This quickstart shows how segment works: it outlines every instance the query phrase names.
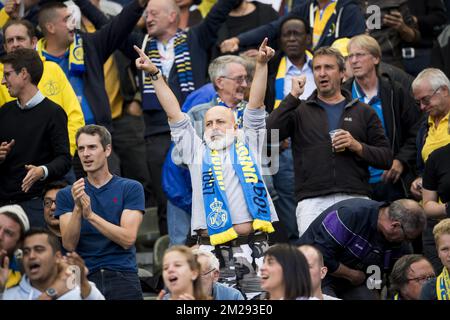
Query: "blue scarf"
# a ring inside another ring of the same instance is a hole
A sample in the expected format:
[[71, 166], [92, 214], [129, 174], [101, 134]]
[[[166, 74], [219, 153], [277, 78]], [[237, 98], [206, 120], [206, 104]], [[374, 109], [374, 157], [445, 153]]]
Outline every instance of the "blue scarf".
[[[187, 34], [183, 31], [179, 30], [175, 35], [174, 46], [174, 51], [175, 55], [174, 59], [174, 63], [180, 89], [184, 99], [193, 91], [195, 90], [192, 69], [190, 54], [187, 39]], [[151, 78], [144, 71], [142, 74], [141, 87], [143, 88], [142, 95], [142, 106], [144, 110], [162, 110], [162, 107], [156, 95], [155, 90], [151, 82]], [[147, 34], [142, 44], [142, 50], [147, 53], [148, 56], [156, 67], [161, 70], [161, 66], [160, 54], [157, 45], [157, 39], [153, 38], [149, 40]]]
[[[243, 116], [247, 103], [246, 101], [242, 100], [241, 102], [237, 104], [234, 110], [235, 119], [236, 123], [238, 126], [238, 128], [242, 128], [243, 122]], [[213, 106], [223, 106], [229, 108], [231, 108], [216, 94], [214, 98], [213, 99]]]
[[[227, 197], [226, 197], [223, 172], [220, 156], [217, 150], [212, 150], [206, 147], [203, 158], [202, 177], [202, 181], [203, 185], [202, 189], [208, 233], [212, 245], [217, 245], [225, 243], [239, 237], [233, 227]], [[230, 149], [231, 157], [234, 169], [242, 187], [248, 210], [253, 218], [253, 229], [271, 233], [274, 231], [271, 221], [270, 207], [267, 195], [267, 191], [256, 164], [251, 155], [247, 146], [239, 141], [235, 141]]]

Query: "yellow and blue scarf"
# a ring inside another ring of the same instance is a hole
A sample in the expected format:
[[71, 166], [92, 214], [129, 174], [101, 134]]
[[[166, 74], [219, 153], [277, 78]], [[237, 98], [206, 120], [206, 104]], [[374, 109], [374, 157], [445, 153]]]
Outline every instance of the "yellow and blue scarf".
[[[70, 44], [69, 51], [69, 75], [79, 75], [85, 72], [84, 55], [83, 42], [80, 34], [77, 31], [75, 34], [73, 43]], [[46, 43], [44, 38], [41, 38], [37, 43], [36, 49], [40, 55], [40, 56], [44, 57], [44, 55]]]
[[[311, 6], [310, 18], [310, 24], [313, 30], [313, 37], [312, 42], [314, 50], [315, 49], [320, 40], [324, 33], [326, 25], [333, 15], [337, 15], [335, 9], [338, 1], [333, 1], [335, 2], [330, 3], [321, 11], [318, 6], [316, 7]], [[330, 32], [335, 32], [336, 25], [332, 25]], [[315, 14], [312, 13], [315, 9]], [[311, 21], [313, 17], [315, 18]]]
[[[185, 99], [195, 89], [190, 55], [186, 32], [180, 30], [175, 34], [174, 47], [174, 54], [175, 52], [174, 62], [181, 92]], [[147, 73], [143, 72], [141, 83], [143, 89], [142, 102], [142, 106], [144, 110], [163, 110], [157, 97], [151, 79]], [[153, 38], [149, 39], [147, 34], [142, 45], [142, 50], [145, 52], [156, 67], [161, 70], [162, 66], [160, 58], [160, 54], [157, 45], [157, 39]]]
[[[247, 102], [243, 100], [237, 104], [233, 111], [234, 111], [236, 124], [238, 125], [238, 128], [242, 128], [244, 111], [247, 104]], [[213, 99], [213, 106], [223, 106], [229, 108], [231, 108], [216, 94], [214, 98]]]
[[[274, 109], [278, 108], [281, 102], [285, 97], [284, 94], [284, 90], [285, 78], [287, 71], [287, 57], [285, 56], [281, 59], [276, 76], [275, 85], [275, 98]], [[306, 56], [311, 59], [312, 59], [313, 56], [311, 52], [307, 51], [305, 52]], [[306, 63], [309, 63], [307, 58]]]
[[19, 266], [17, 261], [14, 255], [11, 259], [9, 266], [9, 271], [7, 280], [6, 284], [6, 288], [10, 288], [15, 286], [19, 284], [21, 279], [21, 274]]
[[[233, 227], [228, 202], [225, 191], [224, 178], [221, 159], [218, 151], [209, 149], [207, 146], [203, 157], [202, 178], [202, 189], [208, 233], [212, 245], [217, 245], [225, 243], [238, 237]], [[234, 169], [242, 187], [248, 210], [253, 218], [253, 229], [271, 233], [274, 231], [271, 220], [270, 208], [266, 188], [260, 174], [257, 166], [251, 155], [247, 146], [239, 141], [235, 141], [230, 149], [231, 157]]]
[[437, 299], [440, 300], [450, 300], [450, 281], [449, 272], [446, 267], [444, 267], [442, 273], [437, 277], [436, 282], [436, 287]]

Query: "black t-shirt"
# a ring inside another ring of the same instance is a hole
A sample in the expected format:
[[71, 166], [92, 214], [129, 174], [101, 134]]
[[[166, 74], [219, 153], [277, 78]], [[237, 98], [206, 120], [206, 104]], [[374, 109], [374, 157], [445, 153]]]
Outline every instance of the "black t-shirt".
[[449, 144], [432, 152], [427, 160], [424, 172], [423, 179], [423, 187], [428, 190], [436, 191], [438, 195], [442, 202], [446, 203], [450, 201], [450, 144]]
[[[279, 17], [277, 12], [273, 9], [271, 5], [264, 4], [257, 2], [251, 2], [256, 6], [255, 10], [247, 15], [238, 17], [228, 16], [225, 22], [219, 30], [217, 37], [217, 42], [215, 47], [212, 53], [212, 59], [217, 58], [220, 54], [219, 46], [223, 41], [232, 37], [238, 36], [240, 34], [258, 27], [262, 25], [267, 24]], [[259, 47], [257, 46], [253, 46], [251, 47], [240, 47], [240, 52], [246, 51], [246, 50]]]

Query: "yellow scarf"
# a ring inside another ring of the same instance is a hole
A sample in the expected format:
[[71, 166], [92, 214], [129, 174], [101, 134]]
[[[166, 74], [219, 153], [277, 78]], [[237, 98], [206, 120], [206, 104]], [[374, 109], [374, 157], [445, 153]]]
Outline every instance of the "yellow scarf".
[[437, 277], [436, 282], [436, 287], [437, 299], [440, 300], [450, 300], [450, 281], [449, 272], [446, 267], [444, 267], [442, 273]]
[[322, 15], [321, 15], [320, 10], [317, 6], [314, 22], [313, 31], [313, 48], [315, 48], [318, 43], [331, 16], [335, 13], [335, 9], [337, 2], [337, 1], [330, 3], [323, 11]]
[[6, 284], [6, 288], [10, 288], [14, 286], [18, 285], [21, 279], [21, 274], [19, 271], [9, 270], [9, 272]]
[[[70, 44], [69, 51], [69, 74], [74, 75], [82, 73], [85, 71], [83, 42], [79, 33], [75, 33], [74, 42]], [[42, 38], [37, 42], [36, 49], [41, 56], [44, 57], [43, 53], [47, 51], [45, 51], [46, 42], [44, 38]]]

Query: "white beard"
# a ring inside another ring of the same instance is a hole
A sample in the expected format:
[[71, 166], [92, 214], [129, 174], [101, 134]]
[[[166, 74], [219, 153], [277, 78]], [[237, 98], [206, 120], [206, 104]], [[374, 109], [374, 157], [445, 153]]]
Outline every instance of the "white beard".
[[[217, 130], [207, 132], [206, 130], [204, 134], [204, 139], [206, 144], [210, 149], [215, 150], [222, 150], [227, 148], [232, 145], [235, 141], [236, 137], [234, 133], [228, 132], [225, 134]], [[214, 141], [212, 140], [211, 136], [215, 137]]]

